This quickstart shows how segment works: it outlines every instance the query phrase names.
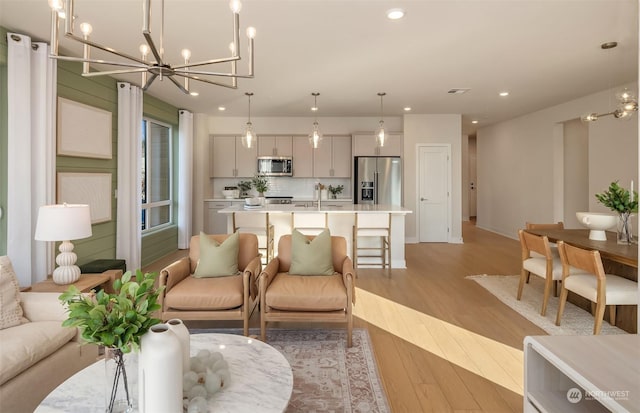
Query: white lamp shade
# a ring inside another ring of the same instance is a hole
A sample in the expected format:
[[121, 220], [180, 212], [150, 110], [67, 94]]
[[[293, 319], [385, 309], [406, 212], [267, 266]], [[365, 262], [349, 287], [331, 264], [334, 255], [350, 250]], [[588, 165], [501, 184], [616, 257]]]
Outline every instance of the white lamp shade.
[[51, 205], [41, 206], [39, 210], [37, 224], [35, 234], [35, 239], [43, 241], [63, 241], [81, 239], [92, 236], [90, 209], [89, 205], [83, 204], [64, 204], [62, 205]]

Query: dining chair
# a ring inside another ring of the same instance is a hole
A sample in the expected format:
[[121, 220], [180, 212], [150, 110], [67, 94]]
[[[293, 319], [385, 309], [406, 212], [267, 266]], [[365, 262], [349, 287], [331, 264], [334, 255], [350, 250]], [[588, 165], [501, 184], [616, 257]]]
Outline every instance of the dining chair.
[[[562, 291], [560, 296], [556, 323], [559, 327], [569, 290], [595, 303], [593, 334], [597, 336], [600, 332], [606, 306], [609, 305], [609, 321], [611, 325], [615, 325], [616, 311], [616, 305], [638, 305], [638, 285], [635, 281], [615, 275], [605, 273], [599, 251], [588, 250], [569, 245], [562, 241], [558, 241], [558, 247], [563, 269]], [[577, 268], [583, 272], [576, 274], [571, 271], [571, 267]]]
[[521, 245], [522, 263], [521, 274], [517, 294], [517, 300], [521, 300], [524, 285], [528, 280], [531, 273], [544, 279], [545, 283], [541, 315], [545, 316], [551, 290], [554, 285], [554, 295], [557, 295], [557, 282], [562, 279], [562, 272], [563, 268], [557, 251], [552, 251], [548, 238], [545, 236], [534, 235], [524, 230], [519, 230], [519, 237]]
[[[564, 230], [564, 225], [562, 221], [555, 223], [538, 223], [526, 222], [524, 227], [528, 230]], [[557, 254], [557, 247], [555, 243], [549, 242], [549, 245], [553, 253]], [[554, 296], [558, 296], [557, 284], [558, 283], [554, 283]], [[532, 256], [538, 256], [538, 253], [532, 251]], [[529, 276], [527, 276], [526, 283], [529, 283]]]

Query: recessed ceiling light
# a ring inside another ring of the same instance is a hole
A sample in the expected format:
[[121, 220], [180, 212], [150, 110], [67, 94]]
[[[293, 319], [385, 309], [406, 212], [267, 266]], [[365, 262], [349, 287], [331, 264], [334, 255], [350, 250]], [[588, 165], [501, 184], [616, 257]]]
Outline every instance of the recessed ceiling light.
[[471, 123], [474, 124], [478, 124], [479, 121], [477, 120], [472, 120]]
[[200, 94], [197, 92], [190, 92], [190, 95], [193, 96], [197, 96]]
[[499, 96], [504, 97], [508, 96], [509, 94], [509, 92], [505, 91], [502, 92], [501, 93], [500, 91]]
[[311, 106], [311, 111], [318, 111], [319, 108], [316, 106], [312, 107]]
[[387, 11], [387, 17], [391, 20], [397, 20], [403, 18], [405, 14], [404, 10], [399, 8], [394, 8]]
[[223, 106], [219, 106], [218, 109], [220, 111], [225, 111], [226, 109], [227, 108]]
[[412, 108], [407, 106], [408, 107], [404, 107], [404, 111], [408, 112], [412, 110]]

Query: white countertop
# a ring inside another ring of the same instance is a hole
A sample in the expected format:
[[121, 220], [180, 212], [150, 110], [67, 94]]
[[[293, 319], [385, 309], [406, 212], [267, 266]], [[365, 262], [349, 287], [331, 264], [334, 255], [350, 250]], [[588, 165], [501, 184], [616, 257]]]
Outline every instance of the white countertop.
[[[250, 209], [245, 209], [243, 205], [233, 205], [222, 209], [217, 212], [222, 213], [246, 212], [269, 213], [289, 213], [298, 212], [311, 213], [316, 212], [325, 213], [327, 212], [339, 214], [354, 213], [380, 213], [405, 214], [413, 213], [412, 211], [401, 206], [389, 205], [346, 204], [339, 207], [329, 205], [323, 206], [319, 211], [317, 207], [302, 207], [289, 204], [268, 204], [260, 208]], [[328, 200], [321, 203], [331, 202]]]
[[[223, 201], [230, 202], [243, 202], [245, 198], [210, 198], [203, 201], [206, 202], [219, 202]], [[310, 197], [293, 197], [292, 202], [314, 202], [317, 200]], [[354, 200], [351, 198], [338, 198], [334, 199], [323, 199], [322, 202], [351, 202]]]

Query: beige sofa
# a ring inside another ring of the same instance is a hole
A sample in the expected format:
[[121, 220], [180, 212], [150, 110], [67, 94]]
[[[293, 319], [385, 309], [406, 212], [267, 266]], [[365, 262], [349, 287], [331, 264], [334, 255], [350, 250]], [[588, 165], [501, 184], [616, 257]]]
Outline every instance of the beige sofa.
[[19, 413], [32, 412], [49, 393], [74, 373], [96, 361], [98, 356], [97, 345], [80, 345], [77, 329], [62, 327], [61, 322], [68, 317], [58, 299], [59, 293], [22, 292], [19, 296], [24, 319], [21, 324], [0, 330], [0, 413]]

